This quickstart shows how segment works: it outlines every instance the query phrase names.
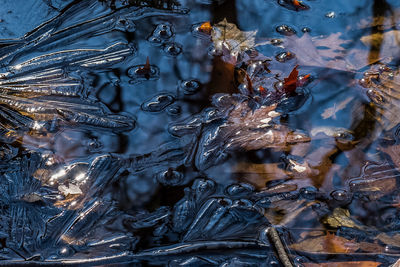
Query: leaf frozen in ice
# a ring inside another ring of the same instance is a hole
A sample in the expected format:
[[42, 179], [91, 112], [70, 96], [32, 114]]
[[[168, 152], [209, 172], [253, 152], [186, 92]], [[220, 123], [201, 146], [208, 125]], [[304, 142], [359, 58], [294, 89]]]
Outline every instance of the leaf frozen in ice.
[[210, 167], [226, 157], [231, 151], [246, 151], [270, 148], [280, 149], [282, 150], [293, 144], [305, 142], [309, 142], [310, 138], [302, 131], [290, 129], [287, 125], [280, 123], [279, 118], [281, 113], [275, 110], [276, 104], [269, 106], [264, 105], [254, 108], [251, 107], [252, 101], [244, 97], [236, 95], [216, 95], [214, 98], [214, 104], [216, 108], [205, 109], [201, 115], [190, 118], [180, 123], [173, 124], [170, 128], [170, 132], [175, 135], [180, 136], [192, 136], [196, 141], [189, 146], [189, 149], [196, 150], [196, 154], [191, 156], [193, 156], [197, 167], [201, 169]]
[[249, 31], [247, 32], [239, 30], [235, 24], [229, 22], [225, 19], [214, 25], [211, 32], [212, 41], [216, 50], [222, 52], [224, 61], [230, 62], [230, 57], [237, 59], [238, 55], [247, 50], [254, 48], [255, 44], [255, 36], [258, 31]]

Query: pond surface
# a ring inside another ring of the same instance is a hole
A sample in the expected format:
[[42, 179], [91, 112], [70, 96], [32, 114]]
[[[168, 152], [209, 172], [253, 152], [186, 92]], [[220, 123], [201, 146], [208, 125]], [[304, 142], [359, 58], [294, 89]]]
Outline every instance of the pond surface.
[[292, 0], [92, 0], [82, 1], [60, 0], [3, 0], [0, 10], [0, 256], [3, 264], [29, 263], [34, 264], [161, 266], [391, 266], [400, 256], [400, 191], [398, 187], [400, 162], [399, 128], [400, 120], [400, 2], [385, 0], [352, 1]]

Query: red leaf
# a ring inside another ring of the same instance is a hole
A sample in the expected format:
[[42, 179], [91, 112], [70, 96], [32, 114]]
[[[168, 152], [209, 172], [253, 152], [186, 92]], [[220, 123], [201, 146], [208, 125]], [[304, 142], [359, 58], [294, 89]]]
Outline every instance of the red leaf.
[[297, 87], [298, 72], [297, 67], [298, 69], [298, 65], [296, 65], [287, 78], [284, 78], [284, 85], [283, 89], [286, 94], [293, 94], [295, 91]]
[[151, 71], [151, 67], [149, 61], [149, 57], [147, 57], [146, 62], [146, 64], [142, 67], [137, 70], [136, 73], [141, 75], [145, 76], [146, 79], [149, 79], [150, 77]]

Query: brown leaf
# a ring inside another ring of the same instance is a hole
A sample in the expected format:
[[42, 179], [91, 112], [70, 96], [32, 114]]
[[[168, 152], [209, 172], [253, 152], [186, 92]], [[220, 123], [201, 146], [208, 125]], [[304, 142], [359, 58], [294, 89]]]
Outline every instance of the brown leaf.
[[335, 253], [351, 253], [356, 251], [359, 249], [359, 245], [354, 241], [328, 233], [327, 235], [321, 236], [319, 237], [306, 239], [298, 243], [290, 245], [289, 247], [296, 250], [308, 252], [312, 252]]
[[226, 135], [223, 140], [229, 140], [232, 147], [236, 147], [248, 150], [255, 150], [267, 148], [284, 148], [291, 144], [305, 142], [309, 142], [310, 138], [304, 133], [292, 130], [285, 125], [273, 121], [277, 117], [281, 114], [275, 111], [276, 105], [268, 106], [262, 106], [254, 110], [250, 109], [247, 102], [237, 103], [234, 109], [230, 113], [228, 119], [221, 129], [221, 133]]
[[397, 170], [395, 169], [389, 164], [385, 162], [380, 164], [374, 163], [368, 163], [364, 166], [363, 171], [361, 177], [354, 178], [350, 179], [349, 184], [350, 190], [353, 192], [361, 192], [364, 194], [368, 195], [370, 199], [377, 199], [383, 196], [392, 192], [396, 189], [397, 173], [396, 175]]
[[273, 180], [278, 180], [288, 178], [286, 171], [279, 167], [279, 164], [275, 163], [257, 164], [253, 163], [239, 162], [234, 168], [233, 172], [239, 174], [243, 174], [245, 180], [251, 183], [257, 187], [257, 188], [261, 188], [265, 187], [266, 182]]
[[379, 66], [374, 66], [369, 70], [364, 73], [364, 77], [360, 80], [360, 84], [367, 89], [366, 93], [370, 100], [376, 110], [374, 115], [377, 122], [381, 124], [384, 130], [390, 130], [398, 124], [400, 123], [400, 101], [400, 71], [398, 70], [394, 71], [381, 65]]
[[136, 73], [140, 75], [142, 75], [147, 79], [151, 78], [150, 77], [151, 71], [151, 67], [149, 61], [149, 57], [147, 57], [146, 60], [146, 62], [144, 66], [138, 69], [137, 69]]
[[332, 214], [323, 219], [324, 223], [329, 225], [330, 227], [337, 228], [342, 226], [351, 228], [364, 229], [364, 227], [350, 218], [350, 213], [347, 209], [339, 208], [335, 208]]
[[224, 60], [230, 57], [236, 58], [241, 53], [254, 47], [255, 45], [255, 36], [258, 31], [249, 31], [247, 32], [239, 30], [235, 24], [229, 23], [226, 19], [214, 25], [211, 33], [214, 46], [217, 51], [223, 52], [224, 56], [223, 58]]
[[394, 145], [391, 145], [387, 147], [379, 147], [379, 150], [389, 155], [394, 165], [398, 168], [400, 168], [400, 145], [396, 145], [398, 144]]
[[325, 232], [321, 230], [315, 230], [311, 231], [306, 231], [301, 233], [300, 236], [302, 239], [306, 238], [322, 236], [326, 233]]
[[364, 242], [360, 242], [359, 245], [360, 245], [360, 249], [366, 252], [377, 253], [384, 253], [385, 249], [385, 248], [380, 245], [376, 243]]
[[395, 247], [400, 247], [400, 234], [394, 234], [393, 236], [389, 236], [389, 235], [385, 233], [381, 233], [377, 235], [376, 239], [382, 242], [387, 245], [389, 245]]
[[325, 145], [318, 148], [309, 154], [305, 156], [303, 162], [300, 162], [292, 158], [288, 158], [288, 170], [290, 170], [293, 178], [305, 178], [309, 179], [316, 188], [323, 188], [328, 191], [333, 188], [332, 183], [333, 176], [340, 170], [340, 166], [332, 162], [330, 158], [338, 149], [334, 146]]

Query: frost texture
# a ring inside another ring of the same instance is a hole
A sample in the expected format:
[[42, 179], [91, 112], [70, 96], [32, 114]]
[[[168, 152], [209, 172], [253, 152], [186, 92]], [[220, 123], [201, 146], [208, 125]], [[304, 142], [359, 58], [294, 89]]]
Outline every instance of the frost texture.
[[228, 156], [229, 153], [235, 151], [247, 151], [270, 148], [282, 149], [288, 145], [305, 142], [309, 142], [310, 138], [303, 132], [290, 129], [287, 125], [280, 123], [279, 119], [281, 114], [275, 110], [277, 105], [266, 106], [259, 104], [250, 98], [243, 95], [215, 95], [213, 101], [214, 107], [205, 109], [201, 114], [187, 119], [180, 123], [175, 124], [170, 126], [170, 132], [175, 135], [181, 137], [193, 136], [189, 148], [187, 160], [195, 162], [196, 167], [202, 170], [219, 163]]
[[[1, 120], [0, 127], [4, 140], [15, 137], [26, 131], [54, 131], [60, 127], [69, 127], [78, 124], [83, 127], [93, 127], [115, 131], [125, 131], [130, 130], [135, 126], [135, 121], [131, 116], [111, 113], [106, 106], [99, 102], [92, 94], [94, 90], [91, 84], [90, 73], [93, 69], [103, 69], [135, 56], [136, 50], [134, 45], [118, 41], [106, 47], [99, 48], [96, 42], [96, 37], [118, 30], [133, 30], [134, 20], [160, 13], [161, 11], [149, 8], [125, 7], [109, 13], [102, 11], [94, 18], [85, 20], [84, 13], [89, 9], [95, 7], [96, 1], [79, 1], [68, 6], [57, 16], [43, 24], [19, 39], [11, 40], [0, 40], [1, 47], [0, 52], [0, 93], [0, 112]], [[90, 45], [79, 45], [80, 38], [88, 38], [93, 39]]]

